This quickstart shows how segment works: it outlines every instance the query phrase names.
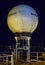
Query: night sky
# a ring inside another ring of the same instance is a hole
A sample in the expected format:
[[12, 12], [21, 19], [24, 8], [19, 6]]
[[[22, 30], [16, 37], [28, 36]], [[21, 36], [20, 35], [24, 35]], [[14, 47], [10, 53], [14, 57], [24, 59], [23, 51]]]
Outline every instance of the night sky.
[[5, 46], [14, 45], [15, 43], [14, 36], [15, 36], [9, 29], [7, 25], [7, 17], [8, 13], [10, 10], [12, 8], [17, 5], [22, 4], [26, 4], [33, 7], [36, 11], [38, 13], [39, 21], [38, 26], [35, 32], [31, 34], [31, 43], [32, 47], [34, 44], [34, 46], [38, 45], [41, 46], [39, 45], [44, 46], [45, 46], [45, 0], [1, 0], [0, 3], [0, 46]]

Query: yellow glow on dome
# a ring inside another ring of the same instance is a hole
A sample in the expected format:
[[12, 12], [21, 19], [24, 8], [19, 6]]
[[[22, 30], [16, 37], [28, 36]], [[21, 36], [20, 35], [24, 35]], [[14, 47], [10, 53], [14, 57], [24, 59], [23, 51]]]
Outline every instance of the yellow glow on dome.
[[[10, 29], [12, 31], [15, 33], [15, 32], [22, 32], [22, 29], [21, 29], [21, 22], [20, 19], [17, 16], [15, 17], [14, 15], [12, 19], [12, 16], [8, 17], [7, 21], [9, 21], [9, 22], [7, 22]], [[17, 18], [18, 18], [18, 19]], [[11, 23], [10, 22], [11, 22]]]

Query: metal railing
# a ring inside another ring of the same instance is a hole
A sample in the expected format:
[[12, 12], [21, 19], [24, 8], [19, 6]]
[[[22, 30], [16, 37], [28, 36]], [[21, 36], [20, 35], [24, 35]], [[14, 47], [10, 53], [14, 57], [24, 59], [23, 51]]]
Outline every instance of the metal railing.
[[31, 52], [30, 56], [31, 54], [30, 59], [32, 61], [44, 61], [45, 63], [45, 52]]
[[13, 60], [13, 55], [9, 55], [3, 54], [4, 55], [0, 55], [0, 65], [14, 65]]

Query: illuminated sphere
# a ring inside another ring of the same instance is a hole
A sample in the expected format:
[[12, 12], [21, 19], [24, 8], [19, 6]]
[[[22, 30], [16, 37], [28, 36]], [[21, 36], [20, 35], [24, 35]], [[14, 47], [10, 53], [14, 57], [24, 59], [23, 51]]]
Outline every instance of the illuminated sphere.
[[36, 12], [31, 6], [25, 5], [20, 5], [16, 6], [10, 10], [10, 11], [7, 17], [7, 22], [8, 26], [13, 33], [20, 32], [26, 32], [33, 33], [31, 32], [35, 31], [36, 27], [37, 29], [38, 21], [38, 16]]

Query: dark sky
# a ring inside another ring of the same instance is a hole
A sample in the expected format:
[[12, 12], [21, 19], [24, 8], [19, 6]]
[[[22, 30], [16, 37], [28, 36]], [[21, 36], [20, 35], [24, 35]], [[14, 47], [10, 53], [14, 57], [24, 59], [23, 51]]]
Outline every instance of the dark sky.
[[45, 0], [1, 0], [0, 3], [0, 46], [2, 46], [2, 45], [4, 46], [7, 45], [5, 46], [10, 45], [14, 45], [15, 41], [14, 39], [14, 35], [9, 29], [7, 25], [7, 17], [8, 13], [10, 10], [12, 8], [17, 5], [22, 4], [26, 4], [33, 7], [36, 11], [38, 14], [39, 19], [39, 23], [37, 28], [35, 32], [31, 34], [32, 39], [31, 40], [31, 44], [34, 45], [43, 45], [44, 47], [45, 43]]

